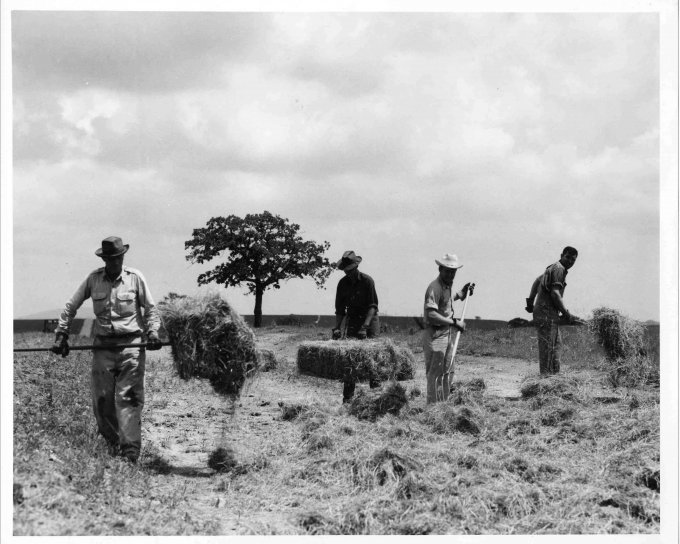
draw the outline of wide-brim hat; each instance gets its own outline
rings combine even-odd
[[[437,265],[452,269],[457,269],[463,266],[459,261],[458,257],[454,254],[445,253],[441,260],[435,259]]]
[[[340,270],[346,271],[351,270],[357,267],[362,260],[362,257],[356,255],[355,252],[350,250],[343,253],[342,259],[336,263],[336,267]]]
[[[95,254],[100,257],[113,257],[121,255],[127,252],[129,248],[129,244],[123,244],[122,239],[118,237],[112,236],[102,240],[102,247],[96,250]]]

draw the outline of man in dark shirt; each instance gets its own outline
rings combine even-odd
[[[336,265],[338,269],[343,271],[345,275],[339,282],[337,287],[335,303],[336,324],[332,331],[332,339],[339,339],[343,337],[341,327],[344,318],[346,331],[345,336],[362,340],[379,336],[380,330],[378,315],[378,299],[373,278],[359,271],[358,266],[363,259],[352,251],[346,251]],[[343,394],[343,402],[349,402],[354,394],[356,381],[352,368],[348,367],[345,372]],[[377,387],[380,383],[374,379],[370,379],[370,387]]]
[[[534,323],[537,330],[539,358],[539,369],[541,374],[555,374],[560,372],[560,349],[562,341],[559,324],[583,324],[582,320],[568,312],[564,302],[564,293],[566,286],[566,276],[578,258],[578,251],[569,245],[563,250],[559,261],[547,267],[543,273],[537,277],[532,286],[530,295],[526,300],[526,311],[533,313]]]

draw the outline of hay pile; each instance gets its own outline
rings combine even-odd
[[[589,323],[590,330],[597,335],[599,342],[603,347],[609,359],[613,360],[638,356],[644,348],[645,329],[643,324],[622,314],[615,310],[604,307],[594,309],[592,318]]]
[[[395,380],[408,380],[413,378],[415,361],[413,354],[408,347],[398,346],[389,339],[377,339],[361,340],[348,339],[333,341],[310,341],[301,343],[298,348],[297,359],[298,370],[302,373],[332,379],[343,379],[345,365],[350,365],[354,370],[355,375],[358,381],[367,381],[372,378],[380,381]]]
[[[227,301],[218,294],[214,293],[199,297],[178,297],[158,303],[158,307],[162,322],[171,342],[174,367],[180,378],[187,380],[191,378],[203,378],[209,380],[213,388],[217,393],[225,395],[238,395],[244,383],[258,368],[259,356],[255,346],[255,337],[253,332],[237,312],[231,308]]]
[[[465,406],[455,406],[447,402],[441,402],[430,406],[422,413],[419,419],[424,424],[430,427],[433,432],[437,434],[451,434],[455,432],[467,433],[476,436],[480,434],[480,418],[476,412]]]
[[[374,421],[378,418],[387,414],[398,415],[402,407],[408,402],[405,389],[402,385],[395,382],[392,382],[382,390],[378,391],[373,390],[369,392],[361,391],[354,397],[348,409],[349,414],[353,415],[359,419]]]

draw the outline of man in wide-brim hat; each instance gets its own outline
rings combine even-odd
[[[378,315],[378,298],[373,279],[366,274],[359,271],[358,267],[362,260],[353,250],[345,251],[340,260],[336,263],[336,267],[344,272],[345,276],[339,281],[336,292],[335,305],[336,324],[332,331],[332,339],[339,339],[343,336],[341,328],[344,318],[346,322],[346,337],[360,339],[373,338],[379,336],[380,330]],[[349,365],[345,370],[343,393],[343,402],[349,402],[353,397],[356,385],[356,379],[352,369]],[[370,387],[377,387],[379,383],[376,378],[371,378]]]
[[[162,345],[159,337],[160,319],[148,286],[141,272],[123,265],[124,256],[130,247],[118,237],[112,236],[103,240],[95,254],[104,260],[105,266],[92,271],[66,304],[58,323],[55,342],[52,351],[65,357],[69,352],[68,339],[72,323],[77,311],[86,299],[92,298],[95,317],[94,330],[94,345],[100,348],[93,350],[92,377],[92,389],[93,409],[99,432],[107,441],[113,450],[132,462],[137,462],[141,449],[141,415],[144,398],[145,348],[118,347],[122,344],[141,344],[145,334],[147,340],[146,349],[160,349]]]
[[[453,330],[465,331],[465,322],[455,318],[453,304],[454,300],[463,300],[472,292],[471,283],[465,284],[462,289],[452,295],[452,287],[457,271],[463,266],[455,254],[446,253],[441,259],[435,259],[439,272],[439,276],[428,285],[424,299],[424,315],[423,346],[425,358],[427,388],[426,403],[434,403],[437,399],[437,383],[441,382],[443,400],[448,398],[450,386],[446,366],[451,354],[452,347],[450,340]]]

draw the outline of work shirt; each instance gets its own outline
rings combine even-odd
[[[56,332],[69,334],[72,322],[78,310],[86,299],[92,298],[95,317],[94,332],[96,336],[110,337],[143,333],[157,333],[160,327],[160,318],[145,279],[138,270],[124,266],[121,273],[113,282],[108,278],[103,267],[91,272],[67,303],[60,317]]]
[[[433,337],[442,335],[448,332],[449,325],[439,325],[430,323],[428,319],[428,310],[431,309],[438,311],[441,315],[447,318],[452,318],[454,314],[453,301],[463,299],[462,289],[452,295],[452,291],[451,287],[444,284],[439,276],[428,285],[425,293],[423,317],[425,327]]]
[[[365,317],[369,309],[373,307],[378,312],[378,298],[373,279],[365,273],[358,272],[355,279],[348,276],[343,277],[338,283],[335,302],[336,316],[342,316],[348,315],[350,318]]]
[[[534,319],[545,319],[558,320],[559,312],[555,306],[550,293],[554,288],[558,288],[560,296],[564,296],[564,292],[567,284],[566,282],[567,270],[559,261],[546,268],[541,278],[534,308]]]

